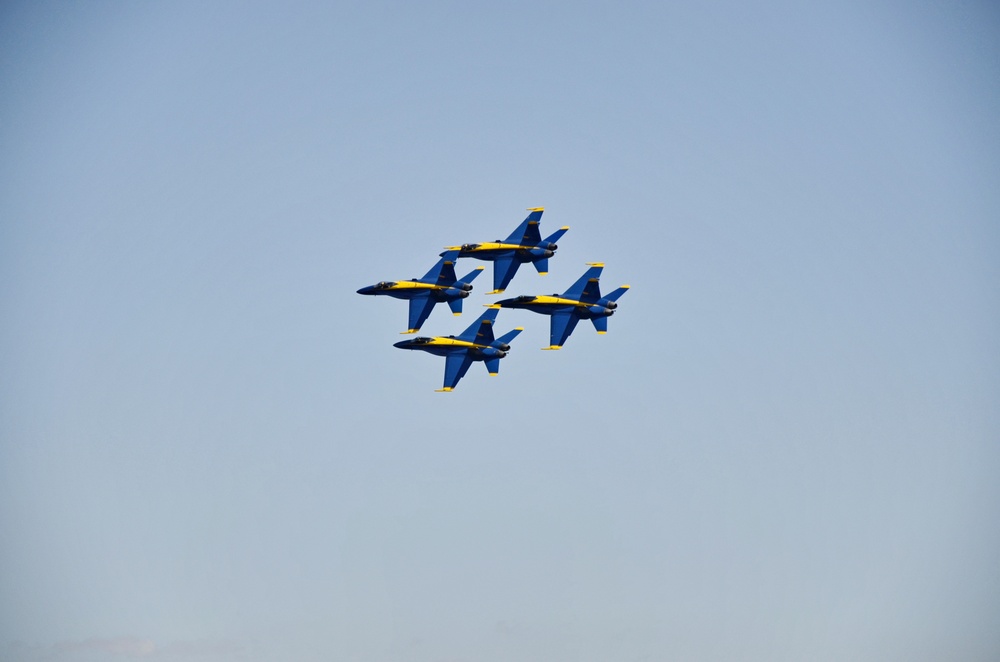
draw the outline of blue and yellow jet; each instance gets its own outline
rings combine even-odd
[[[446,358],[444,381],[443,387],[439,392],[452,391],[465,374],[474,361],[484,361],[490,375],[498,375],[500,360],[505,357],[510,349],[509,343],[522,331],[521,326],[494,340],[493,327],[499,308],[494,306],[489,308],[482,316],[459,336],[433,337],[421,337],[395,343],[395,347],[403,349],[421,350]]]
[[[506,240],[486,243],[474,243],[448,247],[447,250],[460,250],[459,257],[463,258],[468,257],[494,262],[493,290],[487,294],[496,294],[504,291],[516,273],[520,264],[531,262],[540,274],[545,275],[548,270],[548,258],[553,256],[558,247],[555,242],[570,228],[566,225],[542,241],[540,237],[539,224],[544,208],[530,208],[528,216],[510,235]]]
[[[504,308],[520,308],[551,316],[550,335],[550,346],[542,349],[556,350],[562,347],[581,319],[591,319],[599,335],[607,332],[607,318],[614,314],[617,305],[616,301],[629,289],[630,285],[624,285],[604,297],[600,295],[599,279],[604,266],[603,263],[588,263],[589,269],[563,295],[555,294],[548,296],[519,296],[515,298],[500,301],[494,304]]]
[[[447,302],[454,315],[460,315],[462,311],[462,299],[468,297],[472,288],[471,281],[475,279],[485,267],[479,266],[460,281],[456,278],[454,266],[459,254],[459,250],[451,250],[441,254],[441,259],[422,278],[403,281],[383,281],[371,286],[361,288],[357,292],[364,295],[386,295],[395,298],[409,300],[409,324],[407,334],[417,332],[428,317],[437,302]]]

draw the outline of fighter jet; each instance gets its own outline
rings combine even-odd
[[[408,334],[417,332],[428,317],[437,302],[447,302],[454,315],[460,315],[462,311],[462,299],[467,298],[472,288],[471,281],[475,279],[485,267],[479,266],[460,281],[456,279],[454,265],[459,254],[459,250],[451,250],[441,254],[441,259],[422,278],[403,281],[385,281],[356,290],[361,295],[386,295],[396,298],[409,300],[409,323],[408,330],[402,333]]]
[[[486,243],[474,243],[448,247],[447,250],[460,250],[459,258],[469,257],[494,262],[493,291],[486,294],[494,294],[503,292],[514,276],[521,264],[531,262],[542,276],[548,272],[548,258],[553,256],[558,247],[555,242],[570,228],[565,225],[544,240],[540,239],[539,224],[544,208],[528,208],[530,214],[510,235],[506,240]]]
[[[550,346],[542,349],[557,350],[562,347],[581,319],[591,319],[599,335],[607,332],[607,321],[617,307],[616,301],[630,288],[625,284],[603,298],[600,293],[599,280],[604,263],[587,263],[591,268],[562,295],[556,294],[549,296],[519,296],[515,298],[500,301],[494,304],[504,308],[521,308],[551,316],[550,335]]]
[[[453,390],[474,361],[484,361],[490,375],[498,375],[500,359],[504,358],[510,349],[509,343],[522,331],[523,327],[516,328],[495,340],[492,327],[498,312],[498,307],[492,306],[474,323],[459,336],[433,337],[420,337],[395,343],[395,347],[403,349],[421,350],[446,358],[443,388],[436,391],[441,392],[448,392]]]

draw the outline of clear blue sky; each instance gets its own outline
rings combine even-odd
[[[991,661],[1000,658],[1000,14],[987,2],[402,3],[55,2],[4,2],[0,23],[0,657],[9,662],[358,661]],[[453,394],[440,394],[443,360],[391,347],[406,326],[404,302],[355,295],[361,285],[423,275],[445,245],[505,237],[533,206],[545,206],[542,232],[570,225],[547,277],[522,268],[509,294],[562,292],[593,261],[605,261],[604,287],[631,284],[604,337],[582,324],[561,352],[547,352],[547,319],[524,311],[501,311],[497,328],[526,327],[495,379],[477,364]],[[457,334],[488,301],[489,266],[460,319],[436,309],[423,331]]]

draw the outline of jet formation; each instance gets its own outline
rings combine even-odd
[[[396,348],[423,351],[445,358],[445,372],[442,392],[452,392],[474,362],[482,361],[491,375],[498,375],[500,360],[508,355],[511,342],[524,328],[517,327],[498,338],[494,337],[493,326],[501,308],[523,309],[550,316],[550,345],[542,349],[554,350],[561,349],[580,320],[590,319],[599,335],[607,332],[607,320],[618,308],[617,300],[630,288],[627,284],[602,297],[599,282],[604,263],[588,263],[588,270],[563,294],[519,296],[492,304],[474,323],[458,336],[424,336],[395,343]],[[471,258],[493,262],[493,290],[486,294],[497,294],[506,290],[521,264],[532,263],[540,275],[548,273],[548,259],[553,257],[558,247],[556,243],[570,227],[564,226],[543,240],[539,228],[544,208],[529,208],[529,216],[504,240],[447,247],[436,264],[421,278],[398,281],[383,281],[357,290],[358,294],[376,296],[383,295],[409,301],[408,327],[404,334],[417,333],[437,303],[446,302],[454,315],[462,314],[462,303],[473,290],[472,282],[485,267],[479,266],[460,280],[456,277],[455,265],[459,258]]]

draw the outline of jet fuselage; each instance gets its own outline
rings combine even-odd
[[[474,343],[449,336],[450,337],[420,337],[394,343],[395,348],[424,351],[439,356],[445,356],[457,349],[462,349],[467,351],[473,360],[482,360],[490,358],[504,358],[509,350],[509,345],[504,344],[499,347]]]
[[[617,303],[613,301],[601,300],[594,302],[586,302],[573,299],[554,294],[550,296],[521,296],[497,302],[500,307],[507,308],[524,309],[541,314],[546,314],[550,315],[560,311],[573,310],[576,315],[583,319],[592,319],[600,317],[608,317],[614,314]]]
[[[432,296],[438,301],[446,301],[467,298],[472,288],[471,284],[463,282],[457,282],[449,286],[444,286],[413,280],[406,281],[383,281],[372,286],[368,286],[357,290],[358,294],[375,296],[384,295],[399,299],[409,299],[426,293]]]
[[[523,245],[500,242],[479,243],[465,244],[459,247],[451,247],[452,250],[459,249],[459,258],[469,257],[487,261],[495,261],[512,255],[521,263],[533,262],[542,259],[552,257],[558,247],[556,244],[545,242],[540,245]]]

